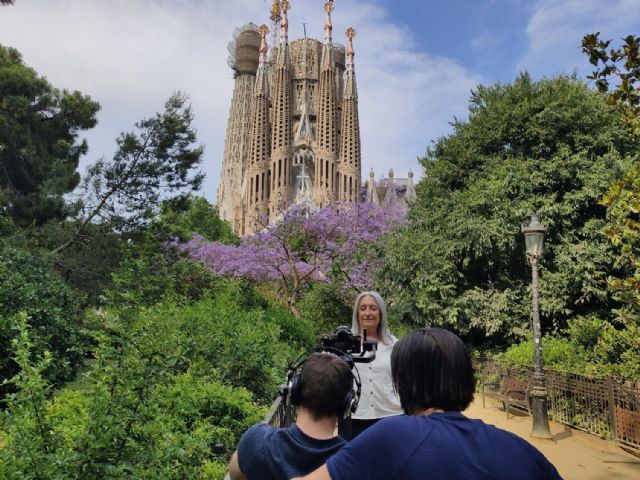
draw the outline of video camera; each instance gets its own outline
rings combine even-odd
[[[367,363],[374,360],[377,347],[377,342],[366,340],[366,329],[364,333],[364,340],[361,336],[355,335],[347,326],[339,326],[331,335],[324,335],[321,339],[321,345],[315,348],[310,352],[305,352],[289,367],[287,375],[287,383],[281,387],[280,392],[282,399],[278,407],[280,413],[276,416],[280,417],[280,427],[288,427],[294,420],[294,410],[291,405],[296,405],[301,394],[301,374],[300,369],[311,353],[330,353],[337,356],[346,362],[352,371],[353,380],[355,388],[350,397],[348,416],[355,412],[361,395],[362,386],[359,373],[354,363]],[[348,429],[348,438],[350,438],[350,422]]]
[[[334,330],[332,334],[323,336],[321,340],[321,346],[315,351],[326,351],[337,355],[345,360],[352,368],[354,363],[368,363],[374,360],[377,347],[377,342],[366,340],[366,329],[364,332],[364,338],[358,335],[354,335],[349,327],[341,326]]]

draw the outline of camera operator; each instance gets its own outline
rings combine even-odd
[[[353,333],[364,337],[365,328],[367,340],[377,342],[377,349],[375,359],[371,362],[359,365],[358,370],[362,384],[362,392],[357,411],[351,418],[350,429],[347,420],[341,428],[341,435],[348,440],[354,438],[367,428],[383,418],[402,414],[399,398],[393,388],[391,376],[390,356],[393,346],[397,341],[396,337],[391,334],[388,323],[385,302],[377,292],[370,291],[359,294],[355,302],[353,312],[352,328]]]
[[[425,328],[407,335],[395,345],[391,358],[392,377],[406,415],[385,419],[373,426],[330,458],[327,463],[309,475],[303,480],[330,480],[351,479],[374,480],[414,480],[426,478],[437,480],[458,479],[482,479],[505,480],[514,478],[532,480],[555,480],[561,478],[553,465],[536,449],[520,437],[477,420],[466,418],[462,413],[473,399],[475,383],[471,360],[465,345],[455,334],[439,328]]]
[[[293,375],[289,384],[289,393],[291,402],[299,407],[295,424],[288,428],[275,429],[265,424],[258,424],[251,427],[241,437],[237,451],[232,455],[229,465],[229,473],[232,480],[248,479],[273,480],[284,479],[308,473],[321,465],[346,443],[343,439],[334,434],[338,418],[342,418],[351,407],[354,393],[353,388],[354,378],[347,363],[342,359],[330,353],[314,353],[305,361],[300,372]]]

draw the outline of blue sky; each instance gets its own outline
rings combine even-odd
[[[579,48],[582,35],[600,30],[602,37],[616,40],[628,34],[640,34],[640,0],[335,0],[334,41],[344,43],[344,30],[350,25],[356,29],[355,47],[363,148],[363,177],[372,167],[378,177],[393,167],[397,176],[405,176],[410,167],[420,176],[419,158],[431,141],[451,131],[449,123],[454,117],[465,118],[470,92],[478,83],[511,82],[520,71],[527,70],[536,78],[574,72],[583,77],[592,70]],[[222,160],[227,117],[233,85],[232,73],[226,64],[227,46],[235,28],[247,22],[268,23],[269,0],[37,0],[17,0],[14,6],[0,8],[0,44],[19,48],[26,62],[58,87],[81,90],[102,104],[98,126],[86,134],[91,149],[82,162],[81,171],[96,158],[113,154],[115,136],[123,130],[129,130],[137,120],[154,114],[175,89],[186,90],[191,96],[198,137],[205,146],[203,168],[207,177],[202,194],[214,201]],[[324,0],[290,0],[290,40],[302,36],[302,22],[306,23],[308,36],[322,38]]]
[[[509,81],[513,78],[514,62],[526,51],[527,45],[526,27],[535,3],[531,1],[497,0],[492,1],[484,0],[473,1],[467,0],[454,0],[438,2],[421,2],[405,0],[396,0],[394,4],[393,15],[394,21],[406,25],[420,44],[418,48],[432,55],[440,55],[451,59],[465,66],[472,71],[480,72],[487,78]]]

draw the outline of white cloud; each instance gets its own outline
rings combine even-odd
[[[591,67],[588,63],[586,55],[581,52],[580,46],[583,35],[600,31],[602,39],[612,39],[619,44],[619,38],[631,34],[637,34],[640,27],[640,0],[538,0],[527,27],[527,33],[529,40],[529,48],[518,64],[518,70],[529,70],[535,76],[551,76],[558,73],[572,73],[575,69],[581,77],[591,72]]]
[[[203,168],[208,173],[203,193],[209,200],[214,200],[221,165],[227,118],[233,86],[232,73],[226,63],[226,46],[235,28],[248,22],[267,23],[270,1],[240,0],[227,1],[179,0],[21,0],[12,7],[3,7],[0,13],[0,43],[19,48],[26,62],[58,87],[76,89],[90,95],[102,105],[98,126],[87,135],[91,150],[83,165],[103,155],[109,156],[113,151],[115,138],[120,131],[131,129],[134,122],[157,111],[175,89],[185,90],[190,94],[200,141],[206,146]],[[352,24],[358,32],[355,42],[363,153],[363,174],[373,167],[378,175],[393,166],[397,176],[404,176],[409,168],[419,170],[415,157],[422,156],[429,141],[449,131],[448,123],[453,117],[465,115],[469,92],[481,79],[451,60],[422,54],[410,31],[391,22],[388,11],[375,1],[345,0],[336,3],[334,15],[334,41],[344,43],[344,30]],[[321,39],[324,16],[321,2],[297,0],[290,11],[290,39],[302,37],[302,22],[306,23],[308,36]]]

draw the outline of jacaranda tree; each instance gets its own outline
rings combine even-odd
[[[369,203],[350,203],[337,206],[329,206],[310,213],[301,207],[294,207],[283,213],[281,220],[265,227],[263,231],[253,236],[244,237],[239,245],[228,245],[217,242],[208,242],[198,236],[182,246],[192,257],[203,262],[219,275],[241,278],[255,283],[272,282],[286,298],[291,312],[298,317],[297,303],[304,288],[314,282],[325,282],[336,281],[348,288],[358,291],[370,287],[372,270],[381,261],[370,249],[371,244],[381,236],[403,222],[404,213],[401,208],[386,208]]]

